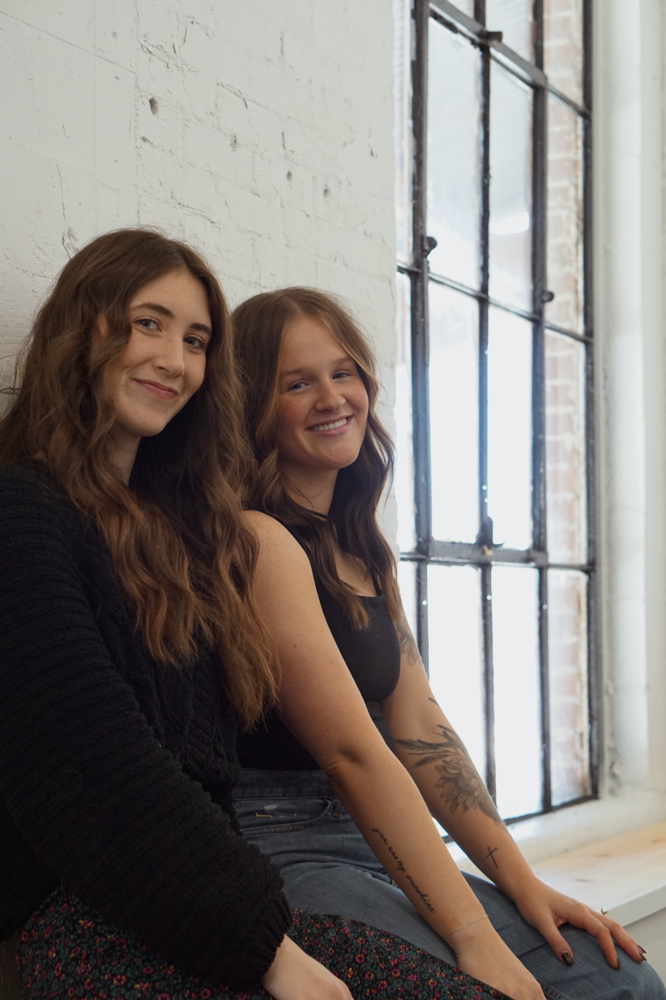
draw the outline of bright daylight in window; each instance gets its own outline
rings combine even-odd
[[[504,818],[542,813],[597,794],[598,698],[595,646],[595,562],[590,206],[591,134],[590,0],[394,0],[396,95],[396,198],[398,263],[397,478],[401,588],[437,698],[466,743]]]

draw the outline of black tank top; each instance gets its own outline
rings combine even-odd
[[[400,648],[395,628],[387,610],[384,595],[360,598],[370,618],[367,628],[358,631],[334,599],[315,578],[318,593],[325,618],[339,650],[366,703],[370,716],[390,748],[394,748],[393,739],[380,707],[380,702],[392,693],[398,683],[400,667]],[[273,712],[250,733],[238,733],[238,754],[243,767],[270,770],[315,770],[320,766],[283,723],[277,712]]]

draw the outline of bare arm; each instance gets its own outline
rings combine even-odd
[[[557,928],[567,921],[584,927],[598,939],[610,963],[615,966],[617,959],[613,939],[639,962],[641,957],[637,947],[619,925],[545,886],[533,874],[501,818],[462,742],[433,696],[411,631],[403,617],[398,627],[402,657],[399,684],[382,706],[396,743],[396,753],[415,780],[432,814],[460,845],[477,867],[516,903],[524,917],[544,934],[558,956],[568,953],[569,947]]]
[[[281,714],[286,723],[329,776],[332,785],[377,857],[431,927],[454,948],[463,969],[521,1000],[542,1000],[543,996],[537,984],[491,929],[480,904],[469,888],[436,831],[423,798],[404,767],[386,745],[371,720],[361,696],[333,640],[321,610],[309,563],[301,548],[281,525],[267,517],[257,513],[248,515],[260,540],[260,553],[255,580],[255,592],[261,614],[277,646],[281,669],[280,688]]]

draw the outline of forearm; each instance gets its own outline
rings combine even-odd
[[[446,721],[437,724],[440,739],[436,741],[397,739],[397,748],[405,766],[409,769],[431,813],[461,847],[482,872],[499,886],[506,894],[515,899],[535,878],[502,820],[482,780],[457,735]]]
[[[423,793],[432,814],[480,870],[512,899],[525,890],[535,878],[509,831],[501,820],[493,818],[475,805],[464,812],[452,813],[441,801],[430,794],[428,789],[422,789]]]
[[[462,924],[484,915],[483,909],[463,878],[437,831],[419,790],[398,760],[384,747],[370,750],[361,761],[342,757],[326,768],[334,788],[370,846],[389,874],[404,892],[431,927],[445,940]]]

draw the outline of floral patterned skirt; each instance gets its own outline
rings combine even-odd
[[[183,974],[67,892],[57,889],[29,919],[23,930],[18,949],[18,966],[23,995],[31,1000],[197,1000],[268,1000],[269,994],[261,987],[249,993],[219,988]],[[504,995],[400,939],[352,920],[295,911],[293,924],[288,933],[294,941],[346,983],[355,1000],[374,997],[400,1000],[502,1000]]]

